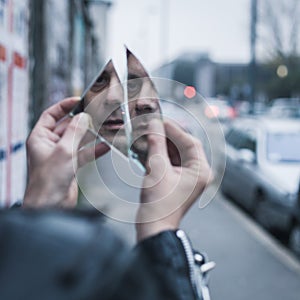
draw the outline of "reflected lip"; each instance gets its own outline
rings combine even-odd
[[[116,130],[123,129],[124,127],[124,123],[122,119],[118,118],[109,118],[111,119],[107,119],[103,124],[102,127],[106,128],[104,129],[112,130]]]

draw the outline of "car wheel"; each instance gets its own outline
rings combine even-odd
[[[289,244],[290,248],[294,253],[300,257],[300,225],[295,225],[297,226],[294,226],[291,232],[289,240]]]

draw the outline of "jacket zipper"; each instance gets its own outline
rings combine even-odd
[[[187,236],[183,230],[178,230],[176,233],[177,236],[180,240],[183,246],[185,252],[189,267],[189,273],[191,282],[193,287],[196,292],[199,299],[202,299],[202,295],[201,290],[199,292],[199,288],[196,282],[194,266],[194,254],[192,248],[188,239]]]

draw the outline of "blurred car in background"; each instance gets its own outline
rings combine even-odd
[[[278,98],[280,99],[275,99],[271,101],[269,108],[267,112],[268,115],[273,117],[286,118],[300,118],[300,99],[298,98]]]
[[[225,122],[233,120],[236,116],[236,114],[235,110],[232,106],[231,107],[227,101],[218,99],[219,98],[205,98],[207,106],[205,110],[205,115],[210,119],[217,119],[221,122]]]
[[[275,107],[273,106],[290,105],[300,105],[300,98],[275,98],[277,99],[272,99],[270,102],[270,106]]]
[[[266,114],[267,108],[264,102],[254,102],[251,108],[251,103],[248,101],[236,101],[235,106],[235,108],[236,116],[243,117],[244,117],[251,114],[251,110],[253,110],[252,113],[253,115],[258,116]]]
[[[235,102],[235,111],[237,116],[242,117],[240,116],[245,116],[249,115],[251,109],[251,105],[249,101],[244,100],[240,100]]]
[[[188,109],[183,105],[175,102],[163,100],[160,100],[160,104],[162,112],[163,117],[168,118],[174,121],[179,125],[187,132],[194,136],[196,136],[196,135],[199,125],[196,120]]]
[[[295,210],[294,211],[292,223],[291,230],[289,238],[289,245],[290,247],[294,252],[296,254],[300,257],[300,182],[299,180],[299,185],[297,201],[297,205]]]
[[[258,222],[268,229],[278,229],[285,232],[290,230],[292,218],[292,213],[296,206],[300,172],[300,120],[287,120],[271,119],[263,117],[254,117],[252,118],[236,120],[228,130],[226,136],[227,150],[226,154],[227,160],[226,168],[222,184],[222,191],[254,215]]]
[[[267,108],[265,103],[261,102],[255,102],[253,105],[253,114],[257,116],[262,116],[266,114]]]

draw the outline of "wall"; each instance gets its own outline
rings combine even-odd
[[[94,77],[99,66],[102,61],[106,45],[104,43],[106,36],[106,16],[110,3],[101,1],[89,2],[82,0],[0,0],[0,140],[0,207],[8,207],[18,201],[22,201],[26,183],[26,166],[25,143],[29,130],[35,123],[44,109],[66,97],[73,95],[80,95],[88,83],[89,76]],[[97,16],[101,15],[101,21],[96,22]]]
[[[29,15],[28,0],[0,0],[0,111],[1,115],[0,120],[0,207],[13,205],[13,203],[22,199],[26,182],[25,141],[28,134],[28,105],[29,101],[28,42]]]

